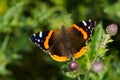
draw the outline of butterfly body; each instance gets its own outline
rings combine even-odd
[[[81,57],[84,53],[86,50],[86,43],[89,39],[91,35],[96,23],[92,20],[87,20],[89,21],[83,21],[79,23],[73,25],[69,28],[65,28],[64,26],[61,27],[61,31],[59,30],[42,31],[32,35],[30,39],[33,43],[37,44],[38,46],[44,50],[49,51],[51,57],[55,60],[59,62],[64,62],[70,60],[72,58],[76,59],[77,58]]]

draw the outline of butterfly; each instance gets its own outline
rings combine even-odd
[[[87,48],[86,44],[88,40],[89,40],[96,25],[96,21],[90,19],[88,20],[83,20],[80,22],[76,24],[74,24],[70,27],[69,28],[65,28],[64,24],[63,26],[62,24],[61,30],[55,30],[41,31],[32,35],[30,38],[30,41],[33,43],[38,45],[42,50],[50,52],[49,53],[49,54],[53,60],[55,60],[59,62],[65,62],[72,59],[76,59],[82,56],[85,52]]]

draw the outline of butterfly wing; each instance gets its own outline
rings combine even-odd
[[[76,58],[78,58],[82,56],[86,50],[86,42],[89,40],[93,30],[95,28],[96,22],[92,20],[86,20],[88,21],[83,21],[79,23],[75,24],[69,28],[68,29],[69,32],[71,36],[70,35],[71,38],[70,39],[72,43],[72,46],[74,47],[72,47],[74,51],[73,53],[73,57]]]
[[[31,42],[38,45],[39,47],[46,51],[47,51],[51,52],[49,53],[52,58],[57,61],[62,62],[69,60],[68,59],[67,55],[66,57],[66,52],[64,53],[65,50],[64,45],[62,41],[62,36],[60,35],[60,31],[56,30],[52,30],[50,31],[43,31],[33,34],[30,39]]]
[[[49,30],[51,31],[42,31],[34,34],[30,37],[30,41],[34,43],[35,44],[36,44],[41,48],[45,50],[48,50],[50,46],[51,44],[52,46],[52,41],[50,44],[49,41],[51,38],[54,32],[55,31]]]
[[[84,41],[85,40],[89,40],[90,36],[92,35],[93,29],[94,29],[96,25],[96,21],[90,19],[85,21],[84,20],[79,23],[73,25],[72,27],[76,28],[78,30],[82,33]]]

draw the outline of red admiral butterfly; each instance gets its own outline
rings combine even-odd
[[[72,25],[71,27],[67,29],[62,25],[61,32],[60,30],[56,30],[42,31],[32,35],[30,39],[33,43],[38,45],[41,48],[46,51],[47,51],[51,52],[49,53],[51,57],[55,60],[59,62],[64,62],[70,60],[72,57],[72,59],[76,59],[82,56],[86,50],[86,43],[89,39],[92,33],[92,32],[96,25],[96,22],[92,20],[83,21],[85,20],[82,21],[82,22]]]

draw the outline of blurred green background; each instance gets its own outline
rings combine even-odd
[[[60,68],[60,66],[65,63],[56,63],[58,62],[52,60],[49,55],[45,53],[36,46],[29,41],[29,37],[34,33],[38,32],[41,30],[60,29],[62,24],[68,27],[72,25],[74,23],[80,22],[82,20],[93,19],[97,21],[97,25],[101,20],[103,23],[103,28],[105,29],[108,25],[112,23],[116,23],[119,28],[120,22],[120,0],[0,0],[0,80],[73,80],[73,79],[66,77],[62,72]],[[106,62],[109,62],[106,67],[108,67],[106,72],[102,80],[120,80],[120,32],[118,31],[117,35],[113,36],[112,38],[114,41],[106,46],[109,50],[106,54]],[[91,80],[93,79],[88,79]]]

